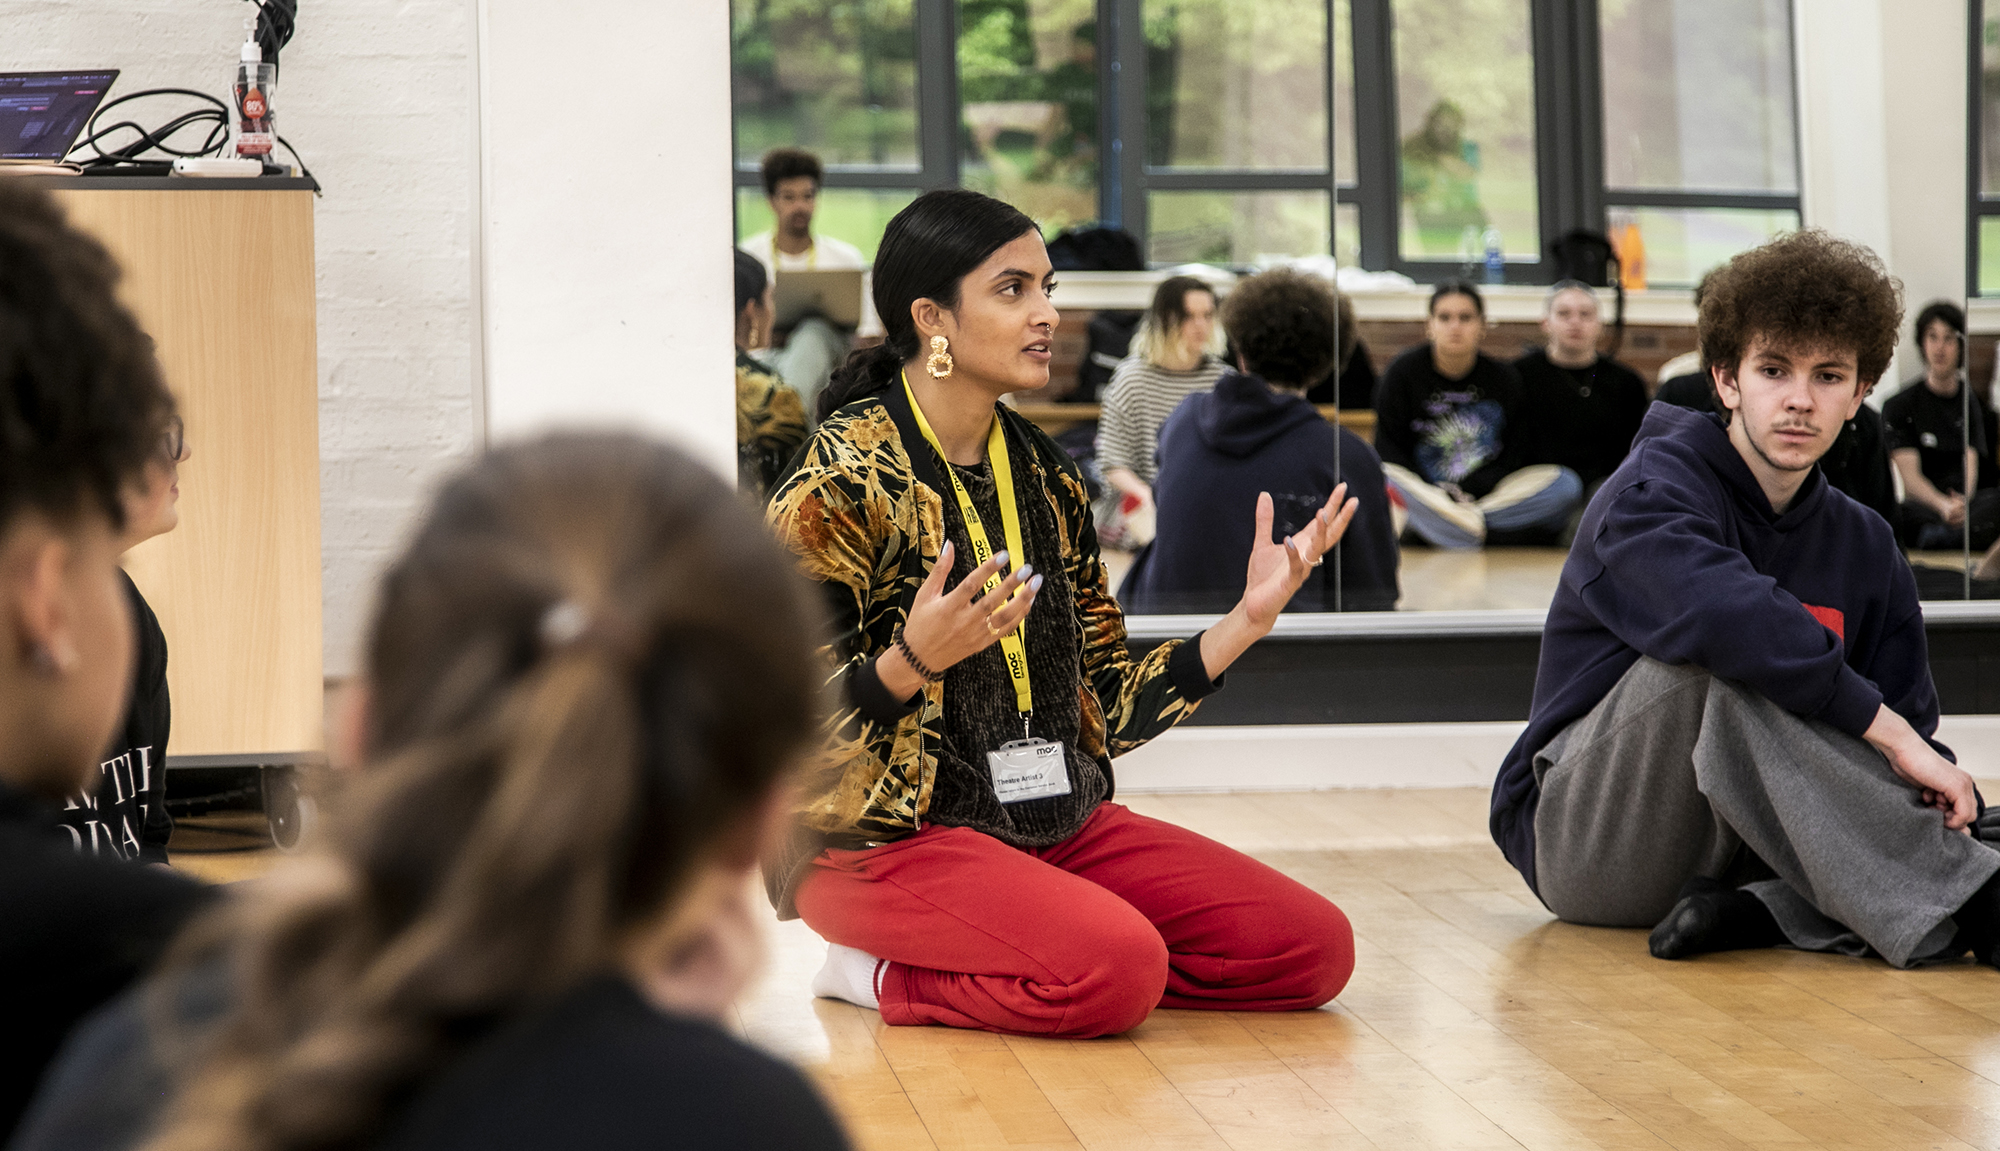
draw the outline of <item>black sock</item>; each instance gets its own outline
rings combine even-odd
[[[1960,947],[1971,950],[1975,961],[2000,968],[2000,873],[1995,874],[1953,914],[1959,931],[1954,942]]]
[[[1681,889],[1679,901],[1649,936],[1649,949],[1654,958],[1679,959],[1710,952],[1770,947],[1786,941],[1768,907],[1755,894],[1703,877],[1693,878]]]

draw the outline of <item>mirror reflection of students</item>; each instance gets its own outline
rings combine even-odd
[[[782,915],[799,917],[832,944],[814,992],[878,1010],[890,1025],[940,1024],[1010,1033],[1085,1037],[1126,1031],[1159,1006],[1241,1011],[1313,1009],[1333,998],[1353,969],[1352,932],[1342,912],[1320,894],[1233,849],[1111,802],[1111,761],[1187,718],[1235,659],[1264,634],[1347,527],[1358,506],[1339,489],[1284,543],[1272,541],[1269,498],[1236,511],[1253,547],[1234,608],[1200,634],[1134,655],[1099,552],[1083,477],[1065,450],[998,400],[1004,394],[1047,386],[1055,311],[1053,269],[1036,225],[1019,211],[973,191],[927,192],[890,221],[874,280],[889,339],[850,359],[821,398],[821,420],[797,467],[774,492],[767,516],[833,613],[826,659],[838,701],[821,753],[808,767],[792,843],[765,865],[768,888]]]
[[[94,789],[69,798],[59,818],[79,851],[100,856],[165,865],[174,824],[166,808],[167,790],[165,765],[171,717],[167,680],[167,644],[159,620],[129,575],[119,572],[134,616],[136,647],[133,681],[124,721],[100,769],[101,778]],[[191,457],[182,420],[176,415],[144,472],[144,482],[128,493],[122,546],[127,550],[178,527],[179,466]]]
[[[1904,484],[1903,535],[1905,545],[1921,549],[1956,549],[1962,546],[1965,526],[1970,519],[1972,549],[1988,549],[2000,535],[2000,489],[1977,489],[1981,459],[1992,449],[1986,441],[1983,406],[1975,400],[1970,406],[1972,419],[1966,422],[1962,375],[1965,320],[1961,308],[1941,300],[1925,306],[1914,325],[1924,355],[1925,373],[1884,402],[1882,410],[1892,460]]]
[[[1382,460],[1393,498],[1408,512],[1408,530],[1432,546],[1457,550],[1484,546],[1491,532],[1525,533],[1525,539],[1553,542],[1580,501],[1583,484],[1571,469],[1551,464],[1530,464],[1529,446],[1535,441],[1520,377],[1512,368],[1479,351],[1487,323],[1482,295],[1469,283],[1451,280],[1435,287],[1428,307],[1427,342],[1402,353],[1386,370],[1377,389],[1375,447]]]
[[[775,222],[775,228],[743,238],[737,246],[759,260],[774,279],[784,271],[868,270],[868,264],[859,249],[846,241],[814,231],[814,224],[823,177],[823,166],[814,154],[798,148],[777,148],[764,155],[761,167],[763,185]],[[823,316],[809,315],[797,321],[784,336],[783,345],[764,351],[763,358],[800,394],[809,413],[814,409],[813,399],[851,349],[855,335],[865,339],[881,335],[882,328],[872,303],[869,276],[863,275],[861,322],[852,332]]]

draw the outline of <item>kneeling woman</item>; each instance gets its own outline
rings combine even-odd
[[[1048,383],[1054,311],[1050,263],[1035,225],[1015,209],[974,192],[941,190],[919,198],[888,224],[872,279],[887,341],[852,357],[820,397],[822,421],[793,473],[777,487],[767,515],[832,605],[838,709],[825,751],[810,768],[790,847],[767,862],[767,883],[782,916],[798,915],[832,944],[814,992],[880,1010],[889,1024],[943,1024],[1021,1034],[1093,1036],[1131,1029],[1156,1006],[1250,1010],[1311,1009],[1334,998],[1353,969],[1352,931],[1339,909],[1301,884],[1223,845],[1113,804],[1110,762],[1189,716],[1232,661],[1260,637],[1353,518],[1342,488],[1297,536],[1273,542],[1269,496],[1244,511],[1243,531],[1256,533],[1243,600],[1211,629],[1133,660],[1098,550],[1083,477],[1053,440],[995,401]]]

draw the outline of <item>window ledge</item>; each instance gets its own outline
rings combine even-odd
[[[1149,306],[1156,286],[1170,275],[1196,273],[1216,286],[1219,295],[1226,295],[1238,276],[1222,268],[1203,267],[1197,271],[1185,267],[1134,272],[1062,271],[1056,274],[1060,285],[1054,300],[1060,308],[1082,310],[1120,309],[1142,310]],[[1425,284],[1404,288],[1349,291],[1359,320],[1384,321],[1420,321],[1425,318],[1431,287]],[[1629,325],[1692,326],[1696,319],[1691,290],[1678,289],[1650,289],[1627,293],[1626,320]],[[1542,316],[1547,287],[1531,285],[1481,286],[1491,319],[1497,322],[1538,322]],[[2000,332],[2000,298],[1992,302],[1995,330]],[[1606,289],[1600,291],[1608,317],[1612,304],[1613,291]]]

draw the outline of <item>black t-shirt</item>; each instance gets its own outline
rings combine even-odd
[[[498,1026],[416,1091],[378,1146],[432,1151],[586,1148],[787,1149],[844,1151],[848,1143],[827,1108],[797,1070],[734,1039],[709,1023],[657,1012],[622,978],[607,976],[579,987],[544,1010]],[[21,1135],[15,1151],[130,1151],[150,1137],[187,1064],[160,1043],[144,988],[134,990],[80,1028]],[[212,966],[198,970],[175,997],[187,1033],[197,1036],[227,1013],[230,998],[225,971]]]
[[[1523,388],[1518,374],[1511,367],[1480,353],[1464,377],[1450,380],[1436,370],[1429,342],[1400,354],[1386,370],[1377,388],[1375,445],[1383,463],[1404,467],[1432,484],[1453,483],[1474,499],[1490,493],[1499,481],[1528,462],[1520,428],[1523,412]]]
[[[477,1046],[418,1096],[381,1146],[384,1151],[537,1151],[581,1147],[602,1151],[678,1148],[697,1150],[784,1148],[802,1151],[845,1151],[849,1143],[822,1100],[796,1069],[733,1038],[711,1023],[663,1014],[646,1003],[624,978],[606,977],[581,987],[545,1012],[506,1027]]]
[[[1367,410],[1373,407],[1378,379],[1369,353],[1364,342],[1357,340],[1347,361],[1338,374],[1338,391],[1335,387],[1335,374],[1331,373],[1307,392],[1307,400],[1316,405],[1337,404],[1340,410]]]
[[[132,862],[165,863],[174,823],[167,811],[165,762],[171,718],[167,679],[167,644],[156,616],[128,575],[120,571],[134,612],[136,652],[131,698],[124,723],[100,769],[100,781],[95,791],[70,798],[58,818],[80,852]]]
[[[1967,436],[1961,395],[1956,392],[1948,397],[1935,394],[1920,377],[1884,403],[1882,412],[1890,451],[1908,448],[1918,451],[1920,471],[1939,491],[1947,494],[1964,491],[1964,464]],[[1972,449],[1982,458],[1988,451],[1980,404],[1973,402],[1970,435]]]
[[[1526,394],[1523,432],[1529,437],[1528,462],[1557,464],[1574,470],[1586,485],[1609,476],[1625,458],[1650,403],[1641,377],[1616,361],[1601,355],[1588,367],[1572,369],[1554,363],[1543,349],[1536,349],[1514,361]]]
[[[5,1144],[57,1047],[79,1019],[112,997],[152,964],[182,923],[209,897],[210,889],[162,869],[130,866],[115,860],[78,855],[54,819],[56,806],[0,783],[0,1144]]]

